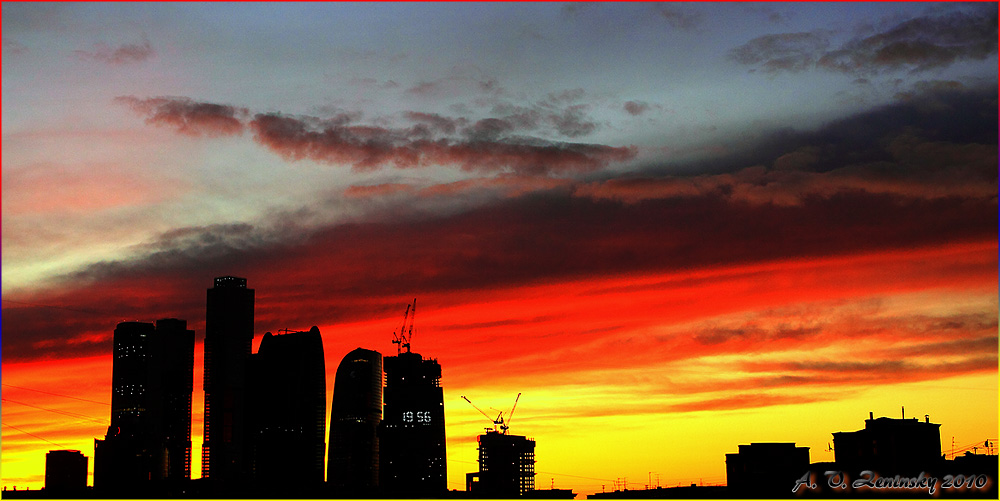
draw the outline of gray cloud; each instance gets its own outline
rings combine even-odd
[[[675,5],[665,4],[658,7],[658,11],[671,27],[684,30],[692,30],[702,23],[702,14],[686,7]]]
[[[961,11],[937,15],[928,15],[903,21],[870,35],[856,37],[835,48],[830,49],[831,33],[823,31],[775,34],[758,37],[732,50],[729,55],[732,60],[767,72],[800,71],[818,68],[855,75],[866,75],[889,71],[904,70],[919,72],[947,66],[962,60],[983,60],[997,52],[997,13],[995,6],[968,12]]]
[[[125,44],[115,48],[106,45],[102,43],[95,44],[93,51],[87,51],[79,50],[74,52],[80,59],[97,61],[113,65],[133,64],[143,62],[153,57],[156,53],[148,40],[144,40],[141,44]]]
[[[629,101],[624,104],[624,108],[630,115],[637,116],[642,114],[650,109],[650,104],[640,101]]]

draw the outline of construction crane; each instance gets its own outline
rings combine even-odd
[[[518,402],[521,395],[521,393],[519,392],[512,407],[512,408],[508,414],[506,426],[503,429],[505,433],[509,427],[511,421]]]
[[[400,346],[397,349],[397,355],[401,353],[404,347],[409,354],[410,350],[410,341],[412,338],[413,324],[413,320],[415,316],[416,299],[415,297],[412,304],[408,304],[405,312],[403,322],[398,334],[394,330],[392,343]],[[410,322],[408,333],[406,327],[408,317]]]
[[[505,423],[502,410],[500,411],[495,419],[473,403],[464,395],[460,396],[494,424],[494,432],[498,431],[503,434],[508,434],[509,427],[509,423],[512,417],[521,393],[518,393],[511,411],[508,413],[507,422]]]
[[[466,396],[462,395],[461,397],[478,411],[486,417],[491,420],[494,425],[494,431],[497,431],[497,426],[502,425],[503,421],[502,416],[502,412],[498,415],[496,419],[493,418],[488,414],[469,400]]]

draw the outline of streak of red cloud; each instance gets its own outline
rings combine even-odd
[[[520,142],[502,139],[489,140],[413,139],[408,131],[366,126],[345,126],[329,124],[317,127],[302,119],[272,114],[259,114],[249,123],[257,142],[291,160],[310,159],[322,163],[351,165],[358,170],[368,170],[391,164],[401,168],[408,168],[432,165],[459,165],[463,170],[494,172],[509,169],[521,173],[572,172],[586,172],[605,166],[612,162],[623,162],[635,157],[635,147],[617,147],[589,144],[546,142],[542,141]]]
[[[531,192],[548,190],[571,185],[572,180],[546,177],[511,175],[488,178],[477,178],[430,186],[419,191],[419,196],[430,197],[452,196],[478,190],[490,190],[498,192],[507,197],[518,197]]]
[[[115,99],[116,102],[126,105],[138,114],[146,116],[146,123],[171,127],[181,134],[198,137],[203,136],[211,137],[230,136],[242,134],[244,126],[242,119],[249,113],[246,109],[233,106],[194,101],[188,98],[178,97],[162,97],[142,99],[131,96],[122,96]]]
[[[392,183],[384,183],[386,184],[368,185],[357,185],[348,187],[344,191],[345,196],[353,198],[369,198],[395,195],[401,193],[409,193],[414,191],[414,187],[408,184]]]

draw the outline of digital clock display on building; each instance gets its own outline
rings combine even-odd
[[[402,414],[402,421],[405,423],[410,423],[431,424],[431,415],[429,411],[403,411]]]

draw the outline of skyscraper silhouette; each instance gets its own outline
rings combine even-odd
[[[111,422],[105,440],[95,440],[95,488],[107,490],[141,490],[147,488],[150,481],[178,482],[190,478],[190,428],[193,379],[194,332],[186,329],[186,321],[174,319],[162,319],[155,323],[123,322],[115,328],[112,385],[112,403]]]
[[[247,289],[247,279],[228,276],[215,278],[214,287],[207,290],[207,301],[205,335],[204,389],[205,393],[204,420],[204,438],[202,454],[202,477],[209,479],[216,485],[245,481],[248,477],[248,467],[245,456],[246,426],[245,420],[247,365],[254,333],[254,289]]]
[[[288,332],[282,336],[265,333],[257,353],[251,358],[249,397],[251,411],[246,419],[250,437],[248,445],[251,449],[253,474],[256,485],[265,489],[280,489],[286,493],[290,487],[304,493],[316,493],[323,483],[324,471],[326,399],[325,362],[322,338],[318,328],[314,326],[307,332]]]
[[[382,418],[383,378],[382,355],[376,351],[357,348],[344,357],[337,369],[330,418],[329,458],[327,468],[327,482],[330,487],[341,492],[364,494],[378,486],[379,474],[379,449],[378,428]]]
[[[383,364],[386,376],[384,415],[380,431],[380,485],[386,494],[400,497],[441,495],[447,491],[446,454],[443,397],[443,391],[440,385],[441,367],[435,359],[423,359],[419,354],[410,352],[408,345],[406,350],[393,357],[384,357]]]

